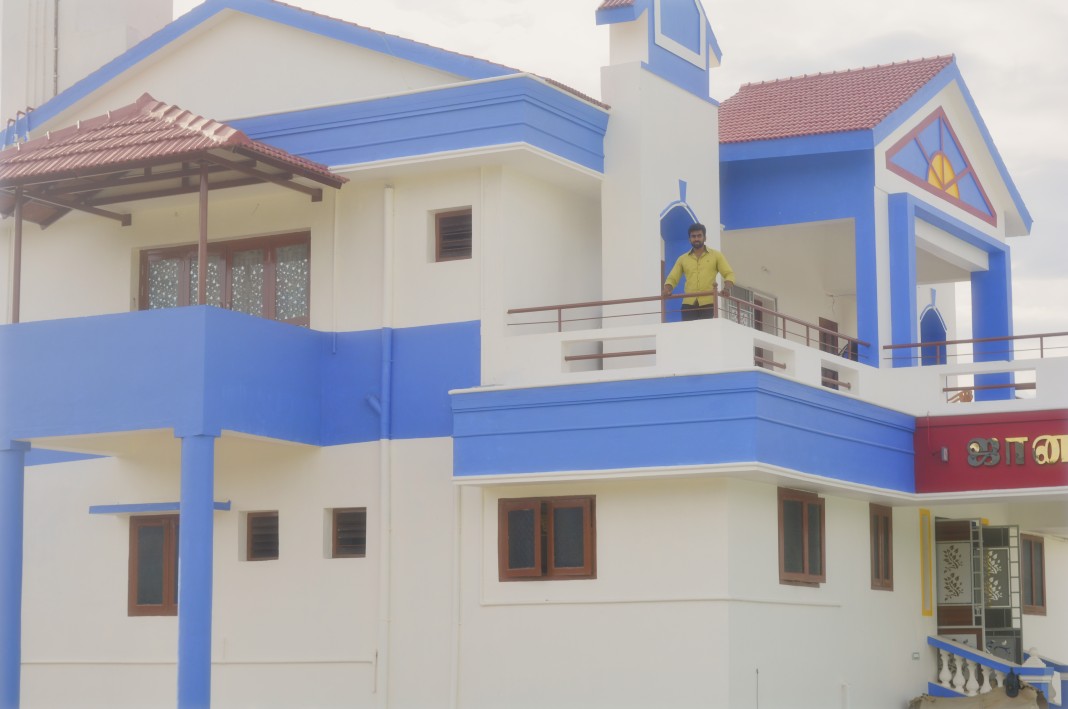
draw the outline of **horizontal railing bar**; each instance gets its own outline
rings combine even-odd
[[[563,310],[588,307],[604,306],[668,300],[697,297],[712,296],[717,295],[716,290],[691,293],[674,294],[667,296],[662,295],[599,301],[593,301],[545,306],[510,309],[506,312],[510,315],[535,312]]]
[[[829,388],[843,388],[847,390],[851,390],[851,384],[845,381],[826,378],[822,378],[823,385]]]
[[[804,327],[809,331],[830,335],[850,343],[855,343],[859,346],[870,347],[869,343],[839,332],[822,327],[756,304],[736,298],[727,294],[722,294],[720,297],[727,301],[733,302],[742,308],[760,311],[775,318],[780,318],[785,321],[794,323]],[[724,312],[721,305],[716,316],[731,319]],[[783,332],[800,336],[800,333],[790,333],[783,325]]]
[[[955,387],[945,387],[941,390],[946,393],[951,392],[961,392],[1012,388],[1024,390],[1032,390],[1036,389],[1036,383],[1022,383],[995,384],[987,385],[982,385]]]
[[[770,359],[759,357],[754,357],[754,362],[757,364],[765,364],[774,367],[782,369],[786,369],[786,364]]]
[[[931,347],[947,345],[979,343],[1010,341],[1028,339],[1062,337],[1068,337],[1068,332],[1059,332],[1055,333],[1041,333],[1026,335],[1018,335],[998,337],[965,339],[933,342],[883,345],[883,349],[887,350],[908,348],[925,347]]]
[[[618,357],[649,355],[656,355],[656,349],[646,350],[627,351],[608,353],[595,354],[573,355],[565,356],[564,361],[570,361],[613,358]]]

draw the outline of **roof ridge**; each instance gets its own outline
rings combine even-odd
[[[933,56],[861,67],[799,75],[755,82],[748,82],[741,85],[742,89],[755,86],[771,85],[799,80],[858,73],[880,69],[947,60],[946,65],[955,59],[955,54],[950,54]]]

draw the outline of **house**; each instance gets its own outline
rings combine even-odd
[[[746,86],[720,107],[707,93],[721,51],[700,2],[605,0],[595,15],[612,37],[600,100],[538,76],[266,0],[209,0],[17,121],[4,134],[0,165],[5,315],[0,346],[0,706],[500,707],[901,706],[919,693],[983,694],[1015,672],[1060,705],[1068,650],[1068,416],[1068,366],[1053,353],[1057,338],[1012,331],[1010,245],[1032,221],[951,55]],[[711,321],[677,322],[677,297],[661,299],[660,287],[695,221],[729,257],[738,281]],[[970,300],[973,340],[957,342],[956,297]],[[1045,356],[1013,359],[1021,337]]]

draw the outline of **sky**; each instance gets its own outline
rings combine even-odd
[[[722,102],[744,83],[955,53],[962,75],[1035,222],[1030,235],[1012,239],[1015,329],[1018,334],[1068,331],[1068,99],[1068,0],[892,0],[701,0],[723,53],[722,66],[713,72],[712,96]],[[599,68],[608,63],[608,28],[595,25],[595,11],[602,0],[288,0],[289,4],[552,78],[599,98]],[[173,0],[176,17],[198,4],[195,0]]]

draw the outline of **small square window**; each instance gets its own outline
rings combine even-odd
[[[247,536],[246,557],[247,561],[270,560],[275,560],[279,558],[279,518],[277,510],[267,512],[247,512]]]
[[[499,577],[500,581],[559,579],[591,579],[596,577],[595,508],[593,496],[499,499],[498,549],[499,553]]]
[[[872,503],[869,507],[870,528],[871,566],[871,588],[877,590],[893,590],[893,545],[892,512],[891,508]]]
[[[435,258],[436,262],[470,259],[472,255],[472,211],[469,207],[464,209],[439,212],[434,215],[435,231]]]
[[[366,517],[366,508],[347,508],[332,510],[331,558],[350,558],[366,556],[366,534],[367,530]]]
[[[1020,534],[1021,566],[1020,570],[1022,591],[1022,612],[1026,614],[1039,615],[1046,615],[1047,607],[1045,594],[1044,553],[1044,538],[1032,535]]]
[[[794,490],[780,488],[778,492],[779,546],[779,561],[780,583],[798,585],[817,586],[826,580],[824,500],[816,494]]]

